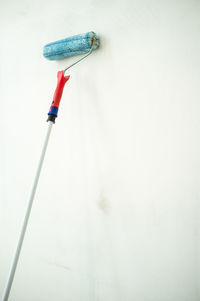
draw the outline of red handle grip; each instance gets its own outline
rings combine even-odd
[[[47,121],[55,121],[55,119],[57,116],[59,106],[63,91],[65,84],[68,80],[69,80],[70,76],[64,76],[64,71],[58,71],[57,76],[57,84],[56,89],[54,93],[53,100],[48,114],[49,116]]]
[[[57,85],[54,95],[52,105],[58,108],[59,106],[63,91],[65,84],[68,80],[69,80],[70,76],[64,76],[64,72],[62,71],[58,71],[57,76]]]

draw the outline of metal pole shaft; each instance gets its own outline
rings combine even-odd
[[[40,175],[41,170],[45,155],[53,123],[53,122],[49,121],[48,124],[48,128],[44,143],[41,154],[40,158],[36,172],[32,188],[28,202],[27,207],[22,225],[19,237],[16,248],[11,266],[8,278],[3,295],[1,301],[7,301],[9,297],[10,292],[14,277],[17,265],[25,234],[30,214],[35,194]]]

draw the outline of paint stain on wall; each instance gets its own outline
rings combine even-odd
[[[105,215],[109,215],[111,207],[110,209],[110,203],[107,197],[102,193],[101,193],[97,201],[97,205],[98,209],[102,211]]]

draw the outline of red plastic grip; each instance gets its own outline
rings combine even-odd
[[[63,91],[65,84],[68,80],[69,80],[70,76],[64,76],[64,71],[59,71],[57,74],[57,85],[56,89],[54,93],[53,100],[50,109],[48,113],[48,117],[47,121],[51,121],[55,123],[55,119],[57,118],[58,110],[59,106]]]
[[[52,106],[54,106],[58,108],[59,108],[59,106],[62,95],[65,84],[69,79],[70,78],[69,74],[68,76],[64,76],[64,72],[62,71],[58,71],[57,76],[57,85],[54,95],[53,99]]]

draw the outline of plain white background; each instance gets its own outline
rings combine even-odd
[[[42,57],[43,44],[73,35],[93,30],[101,36],[101,48],[70,71],[71,77],[65,87],[58,119],[53,129],[20,259],[9,301],[95,301],[200,301],[199,254],[200,218],[199,214],[200,186],[199,134],[200,126],[200,82],[199,78],[200,68],[200,2],[195,0],[111,0],[35,1],[27,0],[15,1],[8,0],[0,2],[0,101],[1,105],[0,122],[1,145],[0,150],[1,173],[0,192],[0,294],[4,287],[34,175],[47,127],[46,118],[56,84],[56,73],[77,58],[72,58],[58,62],[50,62]]]

